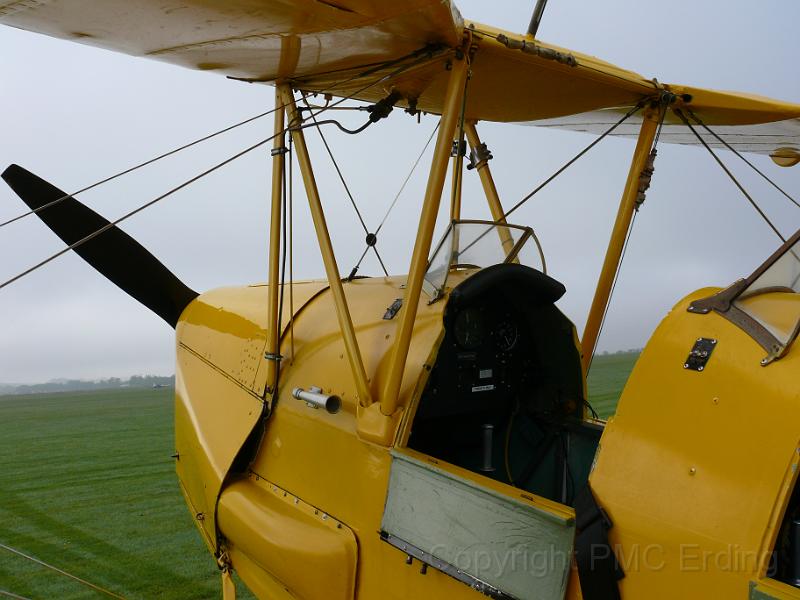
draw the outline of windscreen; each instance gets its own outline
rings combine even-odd
[[[501,263],[518,261],[544,272],[543,255],[537,241],[529,243],[532,233],[531,229],[519,226],[480,221],[454,221],[449,227],[433,253],[425,279],[435,295],[441,294],[447,283],[448,274],[457,270],[479,269]]]

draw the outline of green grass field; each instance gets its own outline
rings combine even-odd
[[[201,542],[179,492],[173,464],[173,389],[124,390],[0,397],[0,542],[51,564],[127,598],[218,598],[219,580],[214,561]],[[104,597],[78,583],[10,553],[0,548],[0,589],[32,599]]]
[[[617,402],[627,380],[639,356],[637,352],[626,352],[626,353],[603,355],[596,355],[592,363],[588,378],[589,401],[600,416],[605,419],[613,414],[616,408]]]
[[[204,546],[180,495],[173,465],[173,389],[148,390],[108,390],[91,392],[0,397],[0,542],[127,598],[168,598],[181,599],[220,598],[219,575],[213,560]],[[0,548],[0,590],[33,600],[106,597],[74,581]],[[597,356],[590,377],[591,402],[603,417],[612,414],[620,391],[636,359],[636,354]],[[240,584],[237,589],[244,598],[244,587]]]

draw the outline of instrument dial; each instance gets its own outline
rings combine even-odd
[[[454,326],[454,333],[456,341],[460,347],[466,350],[474,350],[480,347],[484,342],[486,331],[485,323],[481,311],[476,308],[467,308],[457,314]]]
[[[498,348],[503,352],[510,352],[516,345],[519,337],[519,333],[516,325],[511,319],[504,319],[497,327],[495,332]]]

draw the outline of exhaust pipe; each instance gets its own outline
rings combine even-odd
[[[297,399],[306,402],[307,406],[314,409],[324,408],[329,414],[335,414],[341,409],[341,399],[335,395],[328,395],[321,393],[322,389],[313,385],[307,392],[301,388],[294,388],[292,392],[292,396]]]

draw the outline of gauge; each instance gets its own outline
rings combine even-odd
[[[467,308],[458,313],[455,320],[454,329],[455,339],[459,346],[466,350],[474,350],[481,346],[484,340],[486,327],[484,321],[483,316],[480,310],[476,308]]]
[[[496,338],[498,347],[503,352],[509,352],[516,346],[519,336],[518,330],[516,324],[510,319],[505,319],[496,327],[494,334]]]

